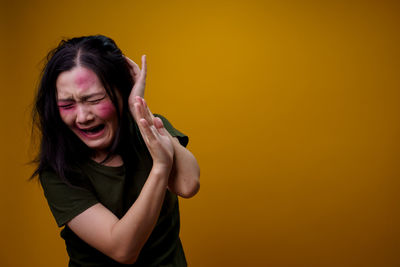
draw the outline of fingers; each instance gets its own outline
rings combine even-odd
[[[143,77],[141,78],[146,79],[147,73],[147,59],[146,55],[142,55],[142,59],[141,57],[142,63],[142,75]]]
[[[135,99],[135,113],[137,114],[138,118],[138,119],[143,118],[151,125],[153,125],[153,121],[154,117],[147,105],[146,101],[142,98],[138,96],[136,96]],[[137,105],[137,109],[136,107]]]
[[[132,60],[126,56],[124,56],[125,59],[131,68],[137,68],[135,67],[139,68],[137,64]]]
[[[144,90],[145,84],[146,84],[147,70],[147,60],[145,55],[143,55],[142,58],[142,69],[139,69],[138,67],[138,73],[135,78],[135,86],[139,88],[137,89]],[[142,96],[141,94],[140,96]]]
[[[166,135],[167,134],[162,121],[160,118],[156,117],[155,117],[153,121],[154,125],[157,130],[159,134],[164,135]]]
[[[143,119],[147,121],[148,124],[153,124],[152,121],[146,119],[144,112],[145,114],[143,106],[139,97],[136,97],[134,105],[135,111],[135,119],[138,124],[141,119]]]
[[[162,120],[160,118],[156,117],[155,119],[154,117],[154,125],[157,129],[164,128],[164,126]]]
[[[142,63],[142,69],[140,69],[138,65],[132,60],[129,58],[125,56],[124,56],[127,62],[130,67],[130,71],[132,76],[134,79],[134,81],[137,81],[138,79],[145,80],[147,75],[147,62],[146,55],[142,55],[141,59]]]
[[[149,124],[153,124],[153,121],[154,117],[147,105],[146,101],[142,98],[141,97],[141,101],[143,106],[144,116],[146,120],[150,122],[151,120],[151,123]]]
[[[172,141],[164,127],[163,123],[160,118],[155,118],[150,111],[144,99],[136,95],[134,106],[135,120],[138,125],[140,132],[147,147],[153,159],[153,164],[163,165],[170,168],[173,161],[174,150]]]
[[[157,139],[157,134],[154,128],[154,126],[149,125],[149,123],[144,119],[140,119],[139,124],[139,125],[142,135],[146,142],[147,143],[149,144]]]
[[[146,121],[147,125],[152,126],[154,126],[158,133],[163,136],[167,135],[166,129],[164,127],[163,123],[161,119],[153,116],[148,107],[145,100],[144,99],[140,97],[136,97],[135,99],[136,101],[134,105],[135,105],[135,112],[137,117],[136,120],[139,124],[142,120]]]
[[[129,67],[131,75],[134,80],[137,80],[139,77],[140,73],[140,69],[138,65],[132,60],[129,58],[125,56],[124,56],[130,68]]]
[[[141,59],[142,61],[142,69],[140,69],[138,65],[130,59],[127,57],[125,57],[128,64],[129,64],[130,70],[134,83],[129,99],[129,103],[134,104],[132,103],[136,102],[135,97],[136,96],[144,97],[144,93],[146,84],[147,68],[147,59],[145,55],[143,55]]]
[[[150,142],[156,139],[156,135],[157,133],[155,127],[154,128],[152,121],[151,123],[144,118],[143,113],[143,108],[141,104],[142,103],[137,102],[134,104],[135,108],[136,117],[135,119],[139,127],[139,129],[143,138],[147,144],[150,144]]]
[[[150,124],[146,119],[142,118],[140,118],[138,122],[139,129],[144,140],[149,150],[152,155],[156,156],[157,155],[151,152],[155,152],[158,149],[165,146],[166,144],[166,140],[170,141],[167,135],[166,129],[164,127],[162,121],[158,118],[154,118],[153,123],[154,124]],[[140,104],[136,102],[136,106],[139,108]]]

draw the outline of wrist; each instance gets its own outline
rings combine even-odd
[[[152,165],[151,173],[159,177],[166,177],[167,180],[171,171],[172,167],[170,164],[166,164],[153,162],[153,167]]]

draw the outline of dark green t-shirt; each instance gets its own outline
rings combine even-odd
[[[79,238],[66,224],[76,216],[99,202],[121,219],[137,198],[151,170],[152,161],[143,141],[136,147],[135,160],[130,162],[129,167],[124,160],[124,165],[119,167],[111,167],[102,165],[92,160],[82,163],[67,175],[74,175],[74,181],[82,181],[78,186],[67,185],[52,171],[42,172],[39,177],[43,188],[46,199],[59,227],[65,226],[60,234],[65,241],[70,260],[69,266],[91,266],[95,267],[126,266],[115,261],[89,245]],[[159,218],[152,233],[142,249],[136,263],[130,266],[187,266],[179,235],[180,222],[177,196],[167,190]],[[165,127],[171,135],[177,137],[182,145],[186,146],[189,138],[175,129],[163,116],[155,115],[162,119]],[[138,134],[136,126],[131,126],[131,134]]]

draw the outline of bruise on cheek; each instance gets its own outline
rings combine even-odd
[[[59,112],[61,116],[63,116],[71,114],[74,110],[76,108],[72,107],[66,108],[62,107],[58,107]]]
[[[115,108],[112,102],[110,101],[105,101],[100,103],[96,106],[97,108],[97,109],[99,116],[104,117],[102,118],[107,118],[113,116],[115,113]]]

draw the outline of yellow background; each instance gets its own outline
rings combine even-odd
[[[165,115],[177,128],[191,136],[189,147],[197,157],[202,169],[200,193],[194,199],[181,201],[182,239],[190,266],[305,266],[400,266],[400,218],[399,213],[400,163],[400,6],[398,1],[259,1],[251,0],[229,1],[14,1],[1,1],[0,84],[1,164],[0,211],[0,266],[66,266],[67,258],[63,241],[38,184],[26,181],[33,169],[27,162],[31,159],[29,118],[31,106],[43,58],[62,38],[100,33],[112,37],[126,54],[137,61],[144,52],[148,55],[149,69],[146,96],[152,111]]]

